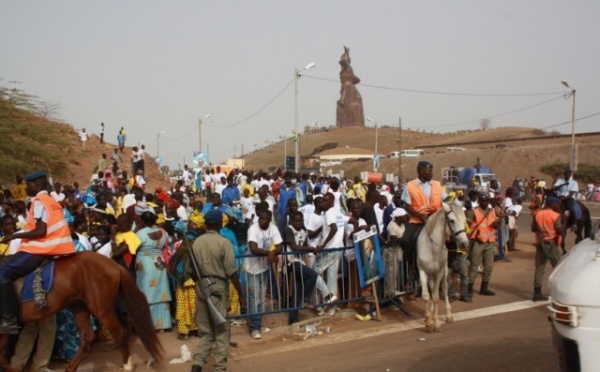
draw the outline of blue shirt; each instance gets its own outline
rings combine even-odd
[[[297,197],[296,188],[292,185],[288,190],[287,185],[283,184],[279,191],[280,192],[279,199],[277,205],[277,213],[280,218],[286,216],[288,199],[289,200]]]
[[[222,191],[222,203],[228,205],[233,206],[234,202],[240,202],[240,195],[239,191],[237,187],[233,185],[225,187]]]

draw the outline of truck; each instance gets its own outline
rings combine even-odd
[[[482,166],[478,168],[472,167],[456,167],[453,166],[442,168],[442,173],[441,180],[442,186],[446,187],[447,192],[460,190],[464,192],[473,189],[479,192],[484,192],[488,191],[489,185],[491,180],[497,179],[491,168]]]
[[[597,236],[582,241],[573,247],[558,264],[549,278],[550,292],[549,319],[551,324],[553,343],[558,355],[559,371],[598,371],[600,363],[600,357],[598,351],[600,347],[600,293],[597,289],[600,282],[600,240]]]

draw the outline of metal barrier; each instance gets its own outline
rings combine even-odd
[[[303,310],[307,308],[324,311],[337,305],[357,303],[349,307],[357,307],[359,303],[369,300],[369,287],[364,289],[360,287],[358,268],[356,264],[354,247],[342,247],[322,250],[319,254],[292,252],[282,252],[277,264],[270,265],[264,273],[254,275],[247,273],[243,268],[238,271],[242,284],[243,295],[247,304],[247,310],[239,314],[230,314],[229,319],[249,318],[266,315]],[[390,301],[408,315],[401,307],[401,296],[417,291],[419,278],[407,277],[408,268],[402,257],[402,249],[383,247],[385,279],[377,284],[384,290],[378,290],[380,302]],[[306,290],[305,286],[311,275],[307,276],[299,265],[292,261],[302,255],[304,264],[319,276],[314,289],[307,303],[302,300]],[[236,255],[236,260],[251,258],[267,258],[248,254]],[[331,291],[336,296],[333,301],[325,302],[326,291]]]

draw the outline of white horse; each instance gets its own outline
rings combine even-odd
[[[469,241],[465,229],[466,218],[461,205],[457,201],[449,203],[442,203],[442,208],[431,215],[428,219],[424,227],[419,234],[417,240],[417,261],[422,289],[422,296],[425,301],[425,324],[427,332],[440,331],[438,312],[439,292],[441,282],[445,298],[446,320],[447,324],[453,322],[450,304],[448,298],[448,287],[447,283],[448,269],[447,265],[448,253],[445,244],[447,237],[454,237],[458,246],[468,247]]]

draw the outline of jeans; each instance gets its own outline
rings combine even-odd
[[[302,307],[309,301],[316,284],[318,276],[316,272],[300,262],[294,262],[288,267],[289,273],[293,278],[293,288],[289,289],[293,297],[293,302],[291,303],[291,307]],[[291,324],[298,321],[298,310],[292,310],[289,314],[289,323]]]
[[[331,252],[323,251],[318,255],[315,263],[314,270],[318,275],[316,284],[317,288],[324,298],[328,295],[337,295],[338,285],[337,280],[338,274],[338,270],[342,253],[341,251],[335,251]],[[327,284],[323,279],[322,273],[327,269]]]
[[[39,255],[21,251],[20,251],[15,254],[7,257],[0,268],[0,283],[8,280],[13,281],[18,278],[27,275],[40,265],[48,256]]]
[[[257,274],[247,274],[248,292],[248,313],[251,314],[263,313],[267,286],[269,282],[269,278],[268,271]],[[250,332],[255,330],[260,331],[261,327],[262,315],[257,315],[249,318],[249,322]]]

